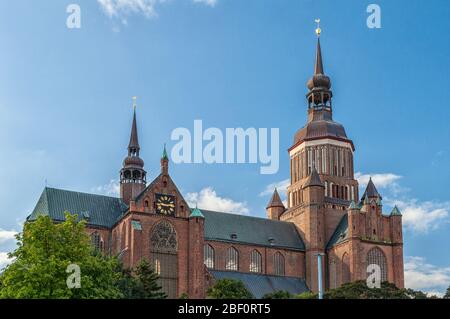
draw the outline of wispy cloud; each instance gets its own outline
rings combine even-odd
[[[171,2],[171,0],[97,0],[101,8],[106,15],[111,18],[117,18],[121,20],[123,24],[127,24],[127,17],[131,15],[142,15],[147,18],[152,18],[158,16],[156,8],[160,5]],[[202,4],[210,7],[214,7],[217,3],[217,0],[192,0],[193,3]]]
[[[404,270],[405,278],[405,287],[426,292],[430,295],[435,295],[442,296],[443,293],[450,284],[450,267],[440,267],[427,263],[425,258],[421,257],[410,256],[405,258]]]
[[[117,197],[120,195],[120,185],[119,181],[115,179],[111,179],[109,183],[91,188],[91,192],[108,196]]]
[[[194,192],[186,194],[185,198],[189,205],[194,208],[197,204],[200,209],[212,210],[215,211],[219,211],[229,213],[247,215],[249,214],[249,210],[246,203],[244,202],[235,201],[232,199],[219,196],[216,192],[212,187],[205,187],[199,192]]]
[[[450,202],[429,201],[422,201],[416,198],[409,197],[409,189],[401,185],[402,176],[392,173],[364,174],[358,171],[355,176],[359,183],[362,191],[368,183],[370,176],[377,188],[385,190],[381,192],[385,203],[389,206],[397,205],[403,216],[403,224],[405,228],[417,233],[427,233],[445,224],[449,221],[450,211]]]
[[[8,253],[6,252],[0,252],[0,271],[14,260],[15,259],[12,259],[8,258]]]
[[[15,236],[17,233],[16,231],[12,230],[6,230],[0,229],[0,244],[2,244],[6,242],[11,240],[15,240]]]
[[[290,183],[290,179],[286,179],[281,181],[272,183],[266,186],[266,188],[258,195],[262,197],[272,195],[273,192],[275,188],[277,188],[279,192],[280,196],[285,196],[285,194],[286,190]]]

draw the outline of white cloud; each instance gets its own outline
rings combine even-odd
[[[361,172],[357,172],[356,174],[355,172],[355,179],[357,179],[359,184],[361,187],[365,187],[368,183],[370,178],[372,178],[372,180],[377,188],[385,188],[396,184],[397,181],[402,178],[402,176],[391,173],[371,174],[362,174]]]
[[[6,252],[0,252],[0,271],[6,266],[11,263],[14,259],[12,259],[8,258],[8,253]]]
[[[12,230],[6,230],[0,229],[0,244],[2,244],[6,242],[6,241],[15,240],[15,236],[17,233],[16,231]]]
[[[124,18],[128,16],[140,14],[148,18],[156,17],[158,15],[156,9],[157,6],[171,1],[169,0],[97,0],[100,6],[106,15],[111,18],[119,18],[123,24],[127,24],[127,20]],[[203,4],[213,8],[217,4],[217,0],[191,0],[195,3]]]
[[[442,296],[442,294],[450,284],[450,267],[445,267],[441,268],[426,262],[425,258],[411,256],[405,258],[404,270],[405,278],[405,287],[423,291],[431,295],[435,295]]]
[[[258,195],[262,197],[264,196],[271,195],[273,194],[275,188],[277,188],[279,193],[281,197],[285,196],[285,194],[286,190],[290,183],[290,179],[287,179],[267,185],[265,189]]]
[[[217,3],[217,0],[193,0],[194,3],[199,3],[204,4],[208,6],[214,7]]]
[[[100,194],[108,196],[117,197],[120,195],[120,184],[118,180],[112,179],[111,178],[110,182],[104,185],[98,186],[91,188],[91,192]]]
[[[387,200],[387,203],[392,206],[397,205],[403,215],[402,220],[404,227],[408,228],[419,233],[426,233],[432,230],[434,230],[448,222],[450,207],[450,203],[448,202],[441,203],[432,201],[420,202],[416,199],[406,200],[399,200],[395,199],[393,200]]]
[[[450,202],[425,201],[421,201],[415,198],[410,198],[408,195],[409,189],[402,186],[399,182],[402,176],[391,173],[365,174],[358,172],[354,174],[361,187],[360,191],[362,194],[371,176],[376,187],[385,190],[382,195],[384,199],[385,204],[392,207],[396,204],[404,217],[402,218],[404,227],[417,233],[426,233],[439,227],[448,222],[450,214]]]
[[[186,201],[188,202],[189,206],[194,207],[197,205],[201,209],[217,211],[236,214],[249,215],[249,210],[245,202],[241,202],[235,201],[231,199],[218,196],[215,190],[211,187],[206,187],[199,192],[187,193],[185,197]]]

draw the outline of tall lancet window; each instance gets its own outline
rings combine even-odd
[[[250,268],[250,272],[261,273],[262,271],[262,257],[260,253],[256,250],[253,250],[251,254]]]
[[[156,225],[150,235],[150,249],[151,261],[153,268],[159,276],[159,284],[167,296],[167,297],[172,299],[177,297],[178,274],[177,235],[173,226],[167,221],[163,220]]]
[[[384,282],[388,280],[387,275],[387,265],[386,258],[383,252],[380,248],[376,247],[373,247],[368,253],[366,259],[366,267],[372,264],[378,265],[380,267],[381,275],[381,282]]]
[[[204,263],[208,269],[214,269],[215,267],[215,252],[214,248],[210,245],[209,244],[205,244],[204,247]]]
[[[237,250],[233,247],[229,247],[231,248],[228,248],[226,258],[226,263],[225,267],[227,271],[228,270],[237,271],[239,267],[238,268],[239,262],[239,254]]]
[[[273,262],[274,266],[274,274],[280,276],[284,276],[285,274],[285,263],[283,255],[279,252],[276,252],[274,256]]]

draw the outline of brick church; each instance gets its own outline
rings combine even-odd
[[[322,254],[323,289],[337,288],[344,283],[368,278],[367,265],[376,264],[380,267],[382,280],[394,283],[400,288],[404,285],[403,260],[402,217],[396,206],[388,215],[382,213],[382,198],[371,179],[361,197],[358,193],[358,182],[354,177],[353,154],[355,150],[352,140],[347,137],[344,127],[333,119],[331,80],[324,72],[320,43],[318,38],[314,74],[307,84],[307,124],[295,134],[292,146],[288,150],[290,157],[290,184],[287,190],[287,207],[283,204],[276,188],[267,206],[267,218],[250,217],[189,207],[170,174],[168,156],[165,149],[160,160],[161,168],[159,175],[149,183],[140,152],[136,115],[134,110],[128,153],[120,171],[120,198],[83,193],[45,187],[33,211],[27,220],[32,221],[40,214],[50,215],[56,222],[64,220],[64,211],[77,214],[87,221],[87,230],[96,249],[106,254],[119,256],[125,266],[134,266],[143,258],[150,262],[160,277],[160,284],[170,299],[186,294],[191,298],[204,298],[206,290],[216,279],[229,278],[240,279],[257,299],[266,293],[281,290],[297,293],[318,290],[318,254]]]

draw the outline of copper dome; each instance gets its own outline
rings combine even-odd
[[[144,162],[140,157],[134,156],[128,156],[124,159],[123,166],[135,166],[142,167],[144,166]]]
[[[340,124],[331,120],[319,120],[310,122],[305,126],[296,132],[294,139],[294,144],[299,143],[297,142],[311,139],[326,138],[326,137],[343,139],[348,140],[344,127]]]

